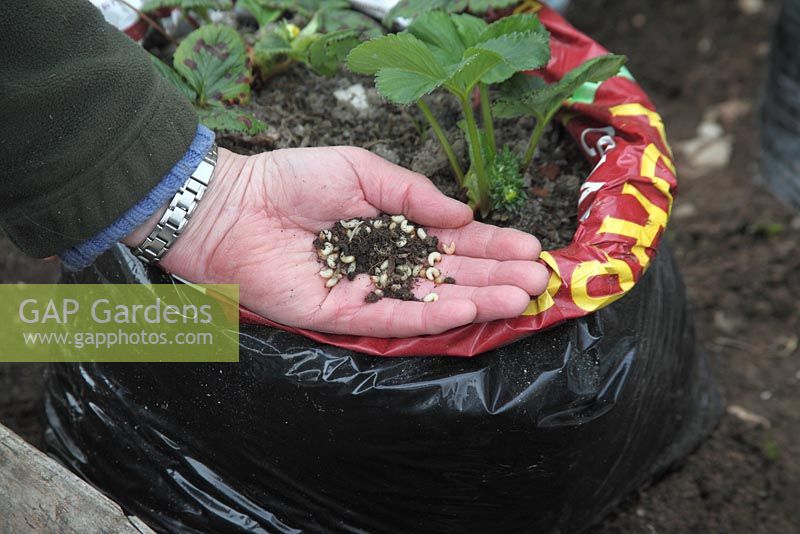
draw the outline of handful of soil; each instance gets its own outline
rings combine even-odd
[[[453,278],[443,276],[435,266],[442,256],[437,249],[439,244],[438,238],[431,236],[421,227],[413,224],[402,215],[382,215],[369,219],[357,218],[340,221],[329,229],[321,231],[313,243],[319,260],[323,266],[319,273],[328,288],[332,288],[344,277],[351,281],[360,273],[368,274],[376,287],[366,298],[366,302],[373,303],[385,297],[406,300],[417,300],[412,291],[418,278],[424,278],[438,284],[456,282]],[[421,300],[428,302],[436,301],[439,295],[430,293]],[[452,244],[444,250],[451,255],[454,248]]]

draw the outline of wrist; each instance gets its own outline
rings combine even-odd
[[[131,235],[126,236],[129,243],[135,243],[142,239],[142,235],[147,234],[133,252],[144,263],[157,263],[166,255],[191,222],[192,217],[214,178],[218,157],[217,145],[212,144],[211,148],[206,152],[196,168],[194,168],[178,190],[173,196],[168,206],[164,209],[163,204],[141,225]],[[152,227],[155,220],[163,210],[163,214]]]
[[[129,247],[134,248],[140,245],[150,234],[154,229],[168,207],[169,203],[167,202],[162,205],[147,221],[135,229],[121,240],[121,242]]]
[[[219,149],[215,175],[183,231],[158,264],[168,272],[174,273],[190,281],[211,283],[215,281],[209,270],[212,258],[235,221],[244,198],[242,191],[247,182],[245,169],[250,158],[232,153],[224,149]],[[129,236],[136,246],[149,236],[165,212],[166,206]],[[143,237],[138,241],[134,240]]]

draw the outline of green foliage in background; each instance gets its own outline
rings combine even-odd
[[[205,25],[190,33],[179,45],[175,52],[172,68],[153,56],[153,63],[162,75],[173,83],[194,105],[203,124],[217,131],[254,135],[266,129],[264,124],[237,106],[247,103],[250,97],[252,74],[248,65],[244,42],[239,34],[231,27],[219,25]]]

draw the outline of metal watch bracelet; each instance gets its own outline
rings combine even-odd
[[[215,143],[205,156],[197,168],[174,196],[165,212],[151,233],[134,251],[134,255],[145,263],[151,264],[160,261],[184,230],[192,215],[213,177],[217,160],[217,147]]]

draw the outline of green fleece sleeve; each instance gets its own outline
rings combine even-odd
[[[0,225],[21,250],[37,258],[57,254],[106,228],[143,197],[167,174],[191,144],[197,128],[197,115],[183,96],[154,70],[147,53],[116,28],[106,23],[97,9],[86,0],[10,0],[0,8]]]

